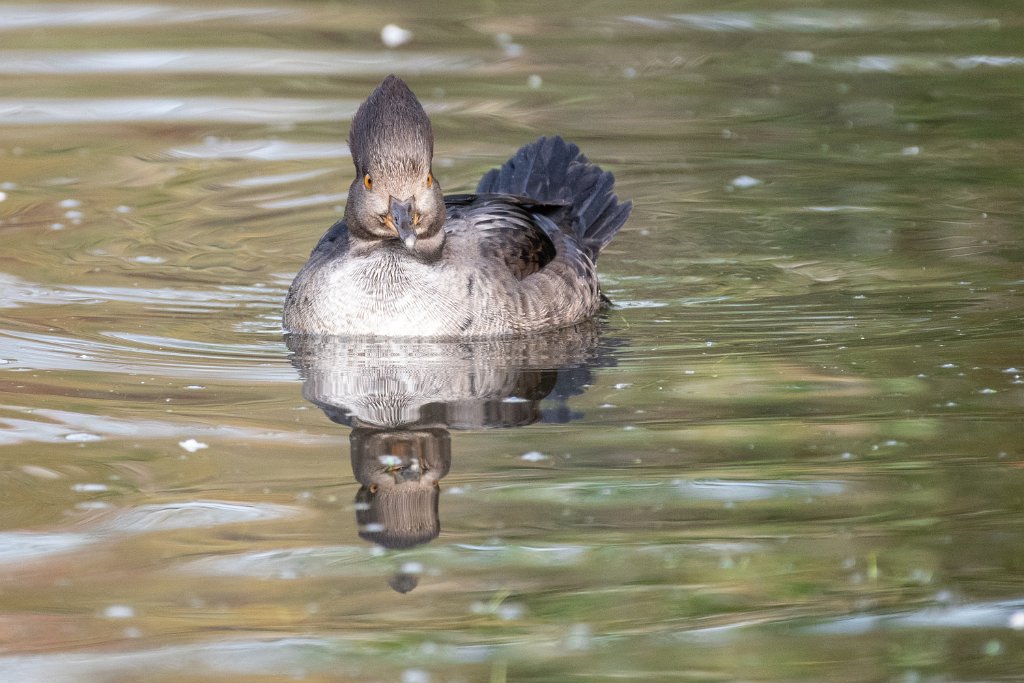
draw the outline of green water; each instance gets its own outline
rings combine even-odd
[[[1024,670],[1024,279],[1022,230],[1024,55],[1017,2],[793,5],[789,3],[392,3],[377,7],[290,0],[197,4],[0,4],[0,680],[21,681],[556,681],[577,680],[896,681],[1019,680]],[[279,316],[285,290],[320,234],[341,214],[352,171],[344,140],[354,107],[389,72],[405,76],[434,119],[437,178],[447,192],[470,191],[481,174],[537,135],[560,133],[616,174],[619,196],[634,200],[633,216],[599,261],[605,290],[617,305],[592,328],[516,344],[307,347],[283,339]],[[383,508],[365,503],[369,485],[393,474],[372,467],[388,451],[423,452],[439,487],[408,495],[416,529],[387,542],[433,539],[404,549],[380,546]],[[379,33],[390,22],[412,32],[409,42],[385,49]]]

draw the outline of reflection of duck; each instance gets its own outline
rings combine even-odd
[[[350,452],[353,473],[360,484],[355,503],[360,537],[388,548],[406,548],[433,540],[440,532],[439,503],[440,481],[448,472],[451,461],[450,429],[509,427],[526,425],[540,420],[562,422],[572,418],[564,400],[585,390],[590,385],[592,365],[612,362],[600,349],[596,323],[590,323],[523,338],[449,342],[362,340],[334,336],[290,335],[286,340],[302,377],[304,397],[321,408],[331,420],[351,427]],[[402,570],[389,582],[399,593],[414,589],[418,580],[415,574]],[[544,400],[555,401],[554,409],[541,408]]]
[[[433,138],[430,122],[415,96],[399,78],[390,75],[362,104],[352,122],[349,140],[357,175],[350,188],[343,220],[327,231],[292,284],[284,308],[284,325],[290,332],[398,338],[478,338],[512,336],[572,325],[593,316],[603,304],[594,265],[601,249],[608,244],[630,214],[631,203],[619,204],[613,190],[613,176],[590,162],[577,147],[557,137],[541,139],[520,149],[509,161],[482,177],[475,195],[444,196],[432,173]]]
[[[453,428],[509,427],[529,424],[544,418],[539,401],[547,397],[563,400],[584,391],[590,380],[589,365],[608,363],[608,356],[600,352],[597,322],[589,321],[580,325],[529,337],[448,342],[434,341],[360,340],[334,336],[288,335],[287,343],[303,379],[303,397],[321,408],[331,420],[349,426],[387,429],[433,426]],[[550,415],[560,415],[559,422],[570,418],[561,404]]]

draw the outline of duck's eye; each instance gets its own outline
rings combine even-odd
[[[432,173],[430,172],[429,171],[426,180],[426,184],[428,188],[432,188],[433,180]]]
[[[369,174],[366,174],[363,179],[364,186],[368,190],[372,190],[373,182]]]

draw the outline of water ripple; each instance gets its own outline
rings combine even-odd
[[[169,288],[136,288],[109,286],[72,285],[51,287],[0,273],[0,308],[17,308],[44,305],[85,304],[98,304],[112,302],[139,304],[164,309],[170,304],[176,308],[186,303],[193,309],[217,310],[244,307],[277,307],[284,298],[284,291],[271,287],[234,285],[222,285],[213,290],[192,290]]]
[[[99,520],[85,532],[0,532],[0,565],[15,564],[76,550],[82,547],[117,536],[184,529],[202,528],[237,523],[248,523],[281,519],[298,516],[298,509],[274,504],[247,504],[202,500],[174,503],[143,505],[118,511]]]
[[[351,119],[361,102],[354,100],[343,100],[255,97],[220,97],[164,98],[129,97],[125,98],[41,98],[0,99],[0,125],[32,125],[163,122],[205,122],[267,124],[328,121],[333,122]],[[452,110],[464,105],[454,102],[426,103],[422,104],[429,115]]]
[[[297,679],[307,678],[307,673],[323,673],[333,680],[343,675],[347,681],[360,679],[368,664],[385,661],[394,654],[395,638],[377,634],[375,645],[367,647],[365,636],[341,638],[279,636],[270,638],[222,639],[117,652],[91,650],[0,656],[0,678],[9,681],[46,681],[50,683],[81,683],[85,681],[138,680],[141,672],[158,672],[162,677],[180,680],[206,679],[209,675],[216,679],[241,677],[245,680],[274,678]],[[381,649],[368,656],[359,653]]]
[[[311,435],[290,432],[227,426],[210,426],[165,421],[120,418],[61,410],[0,405],[0,410],[9,415],[0,414],[0,445],[12,445],[22,443],[57,443],[98,441],[106,439],[168,439],[177,440],[199,436],[204,439],[245,440],[293,444],[298,443],[318,443],[323,440]],[[239,368],[238,376],[246,375],[245,368]],[[204,375],[190,370],[186,376]]]
[[[624,21],[640,26],[662,30],[683,27],[693,30],[716,32],[761,32],[784,31],[806,32],[893,31],[927,31],[972,28],[999,29],[1000,23],[997,19],[955,17],[934,13],[898,11],[886,12],[871,12],[832,10],[803,10],[768,12],[717,12],[672,14],[654,17],[636,15],[624,17]]]
[[[378,576],[392,567],[392,559],[366,546],[336,545],[243,553],[190,560],[177,566],[179,571],[210,576],[234,576],[264,579],[329,576]],[[603,549],[598,545],[498,545],[478,546],[467,544],[418,548],[417,558],[438,567],[474,567],[483,568],[500,566],[506,569],[513,566],[570,570],[583,566]],[[698,543],[686,548],[691,551],[702,549]]]
[[[849,484],[840,481],[745,480],[702,479],[698,480],[673,480],[669,482],[645,481],[574,482],[539,485],[532,482],[528,484],[505,484],[482,488],[486,495],[507,500],[524,500],[536,503],[553,502],[587,505],[616,505],[642,500],[646,503],[672,504],[687,501],[707,501],[730,503],[761,501],[778,499],[787,500],[798,499],[808,503],[819,497],[839,496],[849,492]]]
[[[330,142],[316,143],[301,143],[278,140],[232,140],[210,139],[201,144],[174,148],[164,152],[162,156],[171,159],[238,159],[268,161],[282,161],[324,159],[336,159],[350,156],[351,153],[347,144]],[[323,172],[317,171],[301,175],[293,174],[294,179],[307,179]],[[267,180],[261,183],[249,182],[250,185],[269,184]]]
[[[226,20],[237,21],[241,20],[266,19],[284,20],[295,11],[281,8],[242,7],[230,8],[202,9],[163,5],[39,3],[30,5],[5,5],[0,16],[0,30],[15,30],[51,27],[73,27],[131,25],[176,24]]]
[[[124,122],[214,122],[237,123],[286,123],[302,121],[333,121],[349,118],[355,113],[359,103],[354,100],[322,100],[287,98],[252,98],[199,97],[195,98],[64,98],[8,99],[0,100],[0,125],[40,125]]]
[[[961,56],[932,56],[912,55],[908,56],[886,55],[866,55],[834,62],[831,66],[836,71],[848,73],[910,73],[940,71],[962,71],[980,68],[1024,68],[1024,57],[1016,56],[971,55]]]
[[[392,72],[465,72],[482,63],[479,59],[431,53],[379,51],[363,53],[280,49],[218,48],[179,50],[16,50],[0,54],[0,74],[117,74],[130,73],[153,74],[241,74],[267,76],[278,75],[386,75]]]
[[[1010,628],[1020,631],[1021,616],[1024,611],[1024,600],[977,602],[944,606],[936,606],[898,614],[884,615],[868,614],[831,620],[807,629],[810,633],[853,635],[883,630],[906,629],[979,629]]]
[[[225,346],[209,343],[196,343],[164,337],[159,343],[143,347],[61,335],[21,332],[11,333],[0,331],[0,356],[5,362],[3,366],[6,372],[26,369],[144,374],[163,377],[198,380],[220,379],[226,381],[284,383],[295,382],[295,372],[284,358],[279,344]],[[134,341],[126,335],[125,340]]]

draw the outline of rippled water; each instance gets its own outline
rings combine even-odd
[[[588,6],[399,3],[380,8],[270,0],[265,4],[0,4],[0,536],[0,679],[24,681],[219,680],[501,681],[506,680],[1017,680],[1024,669],[1024,491],[1021,174],[1024,63],[1017,3],[858,3],[805,8],[778,3],[600,3]],[[282,338],[279,312],[286,287],[322,231],[341,213],[352,168],[344,138],[358,102],[390,71],[406,77],[435,121],[437,176],[448,192],[469,191],[481,174],[537,135],[560,132],[617,175],[620,196],[634,200],[633,218],[600,259],[605,289],[617,305],[596,325],[514,343],[357,345]],[[386,49],[380,31],[388,22],[412,32],[408,42]]]

